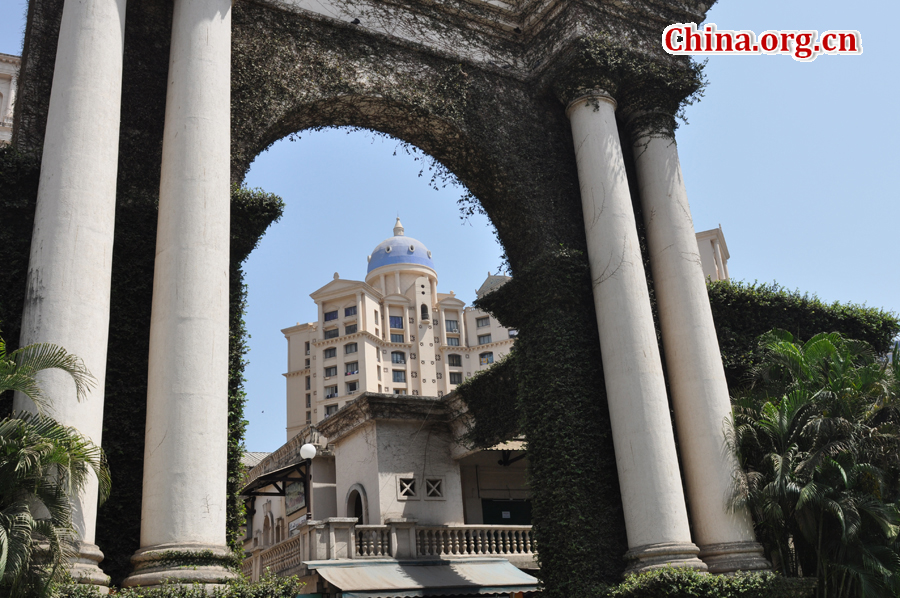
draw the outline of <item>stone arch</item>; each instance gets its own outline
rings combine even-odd
[[[369,504],[366,492],[364,486],[359,483],[354,483],[348,490],[344,504],[346,511],[345,517],[357,517],[359,525],[366,525],[370,524]]]

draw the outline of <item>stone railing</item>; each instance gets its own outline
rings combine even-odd
[[[419,559],[447,559],[480,556],[504,557],[517,567],[535,569],[535,549],[530,526],[455,525],[447,526],[417,526],[416,521],[409,519],[387,519],[384,525],[356,525],[356,518],[330,518],[322,521],[309,521],[299,534],[268,548],[255,551],[244,560],[242,567],[243,574],[256,582],[267,569],[277,575],[308,575],[304,561],[348,559],[389,558],[406,560]]]
[[[481,556],[534,555],[534,547],[531,534],[531,526],[424,526],[416,528],[416,553],[421,556]]]

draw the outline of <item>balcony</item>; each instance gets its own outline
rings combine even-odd
[[[298,535],[247,556],[242,565],[243,574],[255,582],[266,569],[279,576],[297,575],[304,576],[310,573],[304,562],[310,561],[353,559],[373,559],[422,560],[486,557],[502,557],[521,569],[536,569],[536,552],[530,525],[519,526],[483,525],[419,526],[413,519],[387,519],[386,525],[356,525],[356,518],[330,518],[322,521],[309,521]]]

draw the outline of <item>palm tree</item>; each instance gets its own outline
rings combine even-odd
[[[878,360],[867,345],[832,334],[820,334],[801,344],[785,331],[772,331],[759,339],[766,358],[755,371],[754,386],[735,401],[727,439],[742,468],[736,477],[733,505],[750,508],[760,537],[774,565],[787,576],[817,575],[820,596],[894,596],[900,594],[900,513],[896,507],[900,498],[900,442],[896,367]]]
[[[4,342],[0,338],[0,394],[10,390],[22,392],[33,400],[39,413],[19,413],[0,421],[0,587],[9,597],[45,595],[53,582],[62,579],[64,572],[61,566],[71,554],[73,541],[77,539],[72,520],[72,497],[79,493],[92,474],[98,477],[102,501],[109,494],[110,478],[102,450],[73,428],[64,426],[39,411],[48,403],[36,379],[37,372],[50,368],[61,369],[74,379],[79,400],[83,398],[94,381],[79,358],[52,344],[29,345],[7,355]]]

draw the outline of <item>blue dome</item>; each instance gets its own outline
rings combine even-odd
[[[411,237],[405,236],[403,228],[398,218],[394,231],[395,235],[381,242],[373,251],[369,258],[367,274],[380,267],[395,264],[412,264],[425,266],[435,271],[434,263],[431,258],[431,252],[419,241]]]

